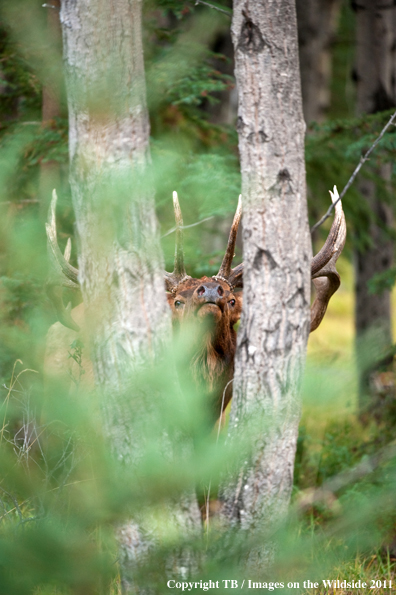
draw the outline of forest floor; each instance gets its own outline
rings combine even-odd
[[[296,468],[296,492],[320,485],[329,478],[354,466],[368,453],[372,453],[377,444],[382,446],[380,432],[376,424],[361,425],[357,416],[357,379],[354,355],[353,292],[353,280],[352,265],[341,259],[338,267],[342,280],[341,288],[332,298],[326,315],[319,329],[310,336],[306,371],[303,388],[303,408]],[[334,566],[331,576],[322,577],[341,581],[333,586],[323,586],[303,592],[308,595],[318,594],[356,595],[366,593],[377,594],[390,593],[396,586],[396,560],[394,551],[388,549],[386,542],[375,550],[367,548],[364,554],[359,554],[351,559],[345,559]],[[310,521],[315,531],[325,531],[329,517],[328,512],[312,507]],[[358,484],[351,484],[340,496],[336,494],[336,505],[340,505],[337,513],[329,516],[342,515],[343,501],[348,498],[348,489],[352,492],[360,491]],[[367,586],[363,588],[346,586],[345,581],[364,581]],[[393,309],[396,313],[396,291],[392,297]],[[395,524],[390,529],[390,536],[395,535]],[[396,337],[396,321],[394,316],[393,332]]]

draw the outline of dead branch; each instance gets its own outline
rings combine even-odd
[[[314,504],[323,503],[335,500],[335,494],[341,490],[371,474],[383,464],[390,461],[396,457],[396,444],[392,443],[375,454],[370,457],[366,457],[355,466],[334,476],[325,482],[318,488],[309,488],[299,493],[294,508],[298,512],[302,512]]]
[[[179,228],[181,229],[185,229],[193,227],[201,224],[205,222],[214,218],[214,216],[210,216],[192,224],[180,226]],[[161,239],[169,235],[177,230],[177,227],[174,227],[169,230],[163,235],[162,234]]]
[[[396,111],[390,119],[383,129],[380,134],[365,154],[360,160],[359,163],[341,193],[337,201],[330,206],[326,213],[311,229],[311,234],[320,226],[321,226],[326,219],[330,217],[331,213],[335,206],[344,196],[354,181],[358,173],[363,165],[368,159],[370,155],[379,143],[387,130],[394,122],[396,118]]]
[[[232,16],[232,12],[229,8],[228,11],[225,7],[223,8],[218,5],[202,0],[196,0],[194,5],[198,5],[201,4],[225,14],[230,17]]]

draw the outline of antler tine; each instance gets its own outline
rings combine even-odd
[[[328,236],[324,245],[317,255],[314,256],[311,263],[311,275],[313,276],[325,266],[329,262],[336,250],[338,245],[343,241],[345,244],[346,232],[346,224],[341,202],[339,199],[338,191],[335,185],[332,193],[330,190],[330,193],[333,204],[336,202],[335,207],[335,216]]]
[[[317,328],[325,315],[330,298],[340,286],[340,276],[336,269],[336,263],[344,247],[346,238],[346,223],[344,214],[342,209],[341,200],[335,206],[336,211],[335,218],[337,218],[336,226],[337,234],[332,243],[331,254],[330,259],[318,270],[312,274],[312,278],[316,292],[316,296],[311,308],[311,324],[310,333]],[[335,185],[332,193],[330,190],[331,199],[333,203],[338,200],[339,196]],[[330,233],[333,229],[335,221],[334,220]]]
[[[235,247],[238,229],[242,214],[242,195],[239,195],[238,206],[234,217],[229,236],[227,248],[219,271],[216,276],[221,277],[228,280],[231,274],[232,270],[232,259],[233,261]]]
[[[165,284],[167,290],[173,292],[179,283],[186,278],[190,278],[186,273],[184,262],[183,237],[183,221],[182,214],[176,190],[173,193],[173,202],[176,226],[176,237],[175,250],[174,269],[172,273],[165,272]]]
[[[70,315],[71,307],[70,303],[65,309],[62,296],[63,287],[74,289],[79,288],[78,279],[78,270],[69,263],[71,251],[71,241],[69,237],[63,256],[57,243],[56,220],[55,216],[57,197],[56,191],[54,189],[49,212],[49,219],[46,225],[48,251],[50,260],[50,274],[46,284],[47,293],[55,307],[59,321],[65,326],[79,332],[79,328]]]
[[[175,249],[174,272],[178,278],[182,279],[186,274],[184,263],[183,236],[183,220],[177,192],[175,190],[173,193],[173,203],[175,216],[176,228],[176,242]]]
[[[59,248],[57,240],[56,221],[55,213],[56,209],[57,197],[56,191],[54,188],[49,213],[49,220],[46,224],[47,240],[47,244],[51,262],[57,271],[61,273],[74,284],[73,288],[78,287],[78,269],[72,266],[62,254]]]
[[[65,260],[68,262],[70,261],[71,251],[71,238],[69,237],[65,248],[64,255]]]

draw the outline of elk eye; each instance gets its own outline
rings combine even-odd
[[[177,299],[174,303],[175,308],[179,308],[184,305],[184,303],[178,300]]]
[[[233,299],[228,302],[230,305],[231,306],[233,307],[234,306],[236,301],[234,300],[236,299]]]

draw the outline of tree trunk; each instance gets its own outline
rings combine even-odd
[[[367,202],[372,216],[367,232],[370,239],[367,249],[356,250],[355,257],[355,317],[358,357],[361,363],[366,359],[361,352],[366,350],[362,341],[369,331],[375,331],[379,350],[392,344],[392,325],[390,291],[385,291],[381,294],[371,295],[368,291],[367,282],[376,274],[388,270],[393,264],[394,243],[384,231],[393,227],[393,215],[391,205],[384,202],[378,195],[378,189],[373,181],[361,179],[359,187],[361,194]],[[356,60],[357,98],[357,114],[373,113],[387,109],[395,105],[395,58],[396,36],[396,8],[385,4],[379,0],[363,0],[355,5],[357,13],[357,56]],[[368,371],[363,364],[359,371],[359,382],[360,404],[362,410],[366,407],[368,391]],[[391,172],[391,164],[384,164],[376,173],[382,176],[385,182],[389,183]]]
[[[310,324],[310,264],[312,256],[307,214],[304,157],[304,123],[302,111],[295,8],[293,2],[260,0],[253,2],[235,0],[232,28],[236,67],[235,72],[239,95],[238,127],[242,177],[243,216],[244,288],[243,312],[239,331],[229,435],[231,440],[237,440],[242,426],[248,426],[250,434],[254,434],[254,447],[237,474],[223,489],[224,515],[231,524],[250,531],[258,526],[269,527],[286,512],[291,492],[300,407],[299,388]]]
[[[340,7],[340,0],[296,0],[301,78],[303,106],[304,115],[307,125],[313,121],[319,122],[323,121],[330,106],[331,52],[331,45],[337,24],[337,19]]]
[[[98,0],[92,3],[88,0],[62,0],[61,17],[69,112],[70,179],[79,247],[79,278],[88,320],[87,328],[92,329],[91,350],[95,379],[102,397],[103,422],[116,459],[129,466],[139,459],[142,439],[142,426],[147,406],[155,408],[155,394],[144,394],[144,387],[137,389],[130,381],[134,373],[151,368],[160,358],[165,346],[165,339],[170,337],[170,314],[165,298],[162,258],[158,240],[153,195],[149,180],[149,124],[146,104],[141,25],[141,0]],[[134,521],[119,529],[123,582],[126,592],[132,588],[135,563],[145,557],[151,545]],[[200,525],[199,509],[193,497],[178,508],[170,506],[170,515],[178,518],[183,535]],[[129,386],[128,396],[123,398],[123,391]]]

